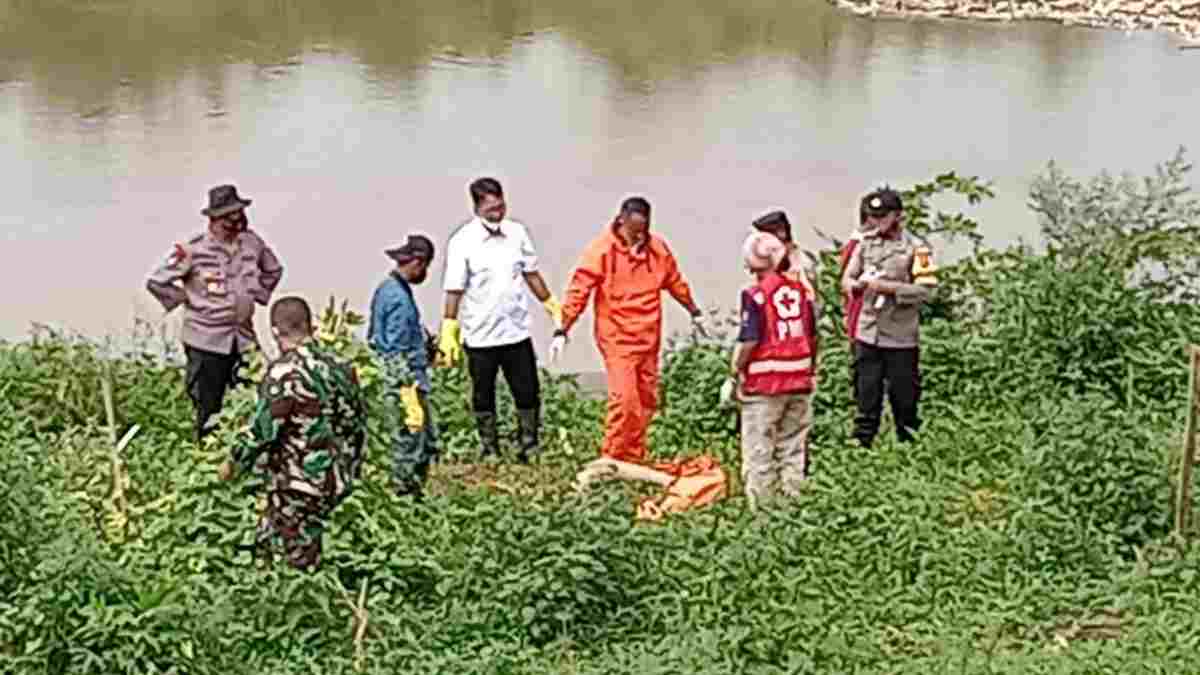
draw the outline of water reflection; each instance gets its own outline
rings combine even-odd
[[[664,0],[654,3],[620,0],[598,4],[564,0],[534,2],[445,0],[425,3],[360,0],[215,0],[201,4],[180,0],[110,0],[101,3],[72,0],[2,0],[0,8],[0,80],[23,78],[34,83],[40,98],[53,105],[72,104],[80,115],[98,112],[118,101],[122,85],[132,88],[138,104],[155,98],[164,87],[195,73],[203,82],[216,110],[223,107],[223,67],[235,63],[253,64],[264,80],[285,75],[309,54],[336,51],[350,53],[378,80],[414,78],[432,62],[469,63],[505,62],[518,49],[551,30],[611,66],[628,92],[648,96],[662,79],[696,82],[712,64],[766,57],[787,57],[806,67],[805,77],[825,88],[839,66],[857,74],[886,48],[888,57],[918,69],[927,58],[960,58],[1010,45],[1015,33],[1037,50],[1027,65],[1039,71],[1046,90],[1061,85],[1066,61],[1087,62],[1092,52],[1112,43],[1110,33],[1028,24],[1005,26],[890,20],[873,22],[839,13],[822,0],[752,0],[748,2]]]

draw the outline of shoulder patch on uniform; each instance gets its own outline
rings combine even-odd
[[[182,263],[187,259],[188,253],[183,244],[176,243],[168,253],[165,258],[165,264],[168,266],[173,266]]]

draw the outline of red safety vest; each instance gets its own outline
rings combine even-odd
[[[861,290],[850,294],[842,293],[845,333],[852,343],[855,339],[860,314],[862,309],[864,294]],[[856,231],[841,249],[839,282],[854,251],[861,242],[862,234]]]
[[[769,395],[812,392],[813,386],[813,374],[812,363],[815,326],[812,291],[804,281],[773,273],[763,279],[751,289],[753,301],[761,308],[764,319],[763,331],[760,341],[753,351],[744,376],[743,392],[753,395]]]

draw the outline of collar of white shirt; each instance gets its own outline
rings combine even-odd
[[[505,227],[510,221],[506,218],[495,224],[491,223],[482,217],[478,216],[474,219],[483,229],[484,239],[495,236],[502,237],[508,236],[505,231]]]

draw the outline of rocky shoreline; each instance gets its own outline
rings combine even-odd
[[[1030,20],[1056,21],[1068,25],[1078,25],[1125,30],[1166,30],[1192,43],[1200,43],[1200,0],[981,0],[831,0],[836,6],[859,15],[876,16],[880,15],[925,18],[950,18],[993,21]]]

